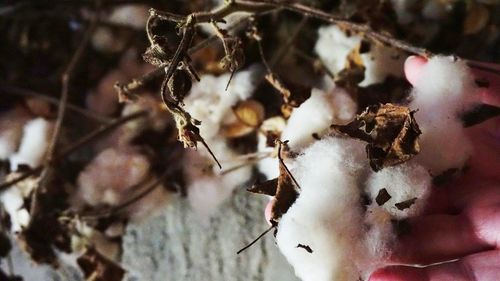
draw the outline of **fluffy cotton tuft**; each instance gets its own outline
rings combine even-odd
[[[314,139],[313,134],[315,133],[321,136],[326,132],[333,123],[338,124],[342,124],[346,123],[354,118],[356,113],[357,108],[356,104],[352,99],[347,92],[340,88],[334,88],[327,91],[316,89],[312,89],[311,97],[301,104],[298,108],[294,109],[282,134],[281,140],[289,140],[289,146],[293,149],[301,148],[311,143]]]
[[[19,150],[14,154],[9,157],[11,170],[15,172],[20,164],[27,165],[32,168],[38,167],[41,163],[48,147],[53,126],[52,122],[50,122],[42,118],[36,118],[26,123],[23,129],[23,134]]]
[[[139,30],[144,29],[146,25],[147,20],[149,16],[148,7],[144,5],[121,5],[123,6],[116,7],[111,13],[108,19],[111,23],[119,24],[120,25],[129,26]]]
[[[360,55],[364,66],[365,66],[365,76],[363,81],[358,85],[364,87],[382,82],[390,75],[397,77],[403,77],[403,70],[404,62],[406,57],[399,51],[394,48],[387,47],[379,44],[373,44],[370,53],[364,53]]]
[[[376,205],[375,200],[381,189],[385,189],[391,198],[381,206],[385,210],[390,214],[392,218],[401,219],[411,217],[420,214],[424,207],[430,192],[431,182],[431,177],[428,171],[423,167],[415,163],[406,162],[397,166],[385,168],[377,172],[372,172],[368,179],[367,187],[367,191],[372,201],[372,205]],[[408,208],[401,210],[396,207],[396,204],[412,199],[416,198],[416,202]]]
[[[361,42],[361,37],[357,36],[347,36],[336,24],[319,28],[318,33],[319,36],[315,46],[315,51],[321,59],[325,65],[332,73],[336,74],[345,68],[348,56],[351,51],[359,46]]]
[[[359,48],[362,38],[356,35],[347,36],[338,26],[332,25],[333,26],[322,27],[318,30],[319,36],[315,46],[315,51],[325,65],[332,73],[337,74],[344,69],[348,64],[348,58],[349,54]],[[361,60],[365,68],[364,74],[366,78],[358,84],[364,87],[382,82],[390,75],[401,77],[403,74],[403,66],[405,58],[400,52],[393,48],[377,44],[373,44],[370,52],[366,53],[360,54]]]
[[[362,235],[363,214],[360,203],[360,188],[358,179],[368,167],[364,150],[364,144],[355,140],[335,138],[327,138],[310,145],[295,161],[292,172],[302,188],[300,195],[296,201],[280,221],[276,238],[278,246],[295,270],[296,275],[303,280],[325,281],[336,280],[357,280],[361,275],[361,269],[357,265],[357,260],[363,255],[361,239]],[[310,247],[311,253],[298,246],[299,244]]]
[[[413,99],[410,105],[411,109],[419,109],[415,116],[422,132],[420,140],[421,152],[416,158],[423,166],[429,169],[434,176],[438,175],[449,169],[456,168],[462,168],[472,152],[472,147],[466,135],[459,115],[479,103],[478,90],[474,83],[472,75],[464,62],[450,57],[433,57],[423,67],[421,75],[415,84],[411,94]]]
[[[257,74],[259,67],[253,66],[246,70],[240,71],[235,74],[227,90],[225,89],[230,77],[230,73],[216,77],[212,75],[203,75],[199,83],[195,83],[192,88],[189,95],[184,101],[186,111],[190,113],[192,117],[202,122],[200,126],[200,133],[203,138],[208,139],[213,138],[217,136],[222,123],[228,116],[232,114],[231,107],[239,101],[248,99],[254,91],[256,84]]]

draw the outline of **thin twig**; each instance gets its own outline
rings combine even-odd
[[[273,225],[272,225],[255,239],[250,243],[238,251],[237,250],[237,254],[241,254],[240,253],[246,250],[253,245],[259,240],[263,237],[273,229],[277,226]]]
[[[60,104],[58,110],[57,118],[51,140],[50,140],[47,151],[47,156],[46,161],[49,162],[51,161],[55,154],[55,148],[57,144],[62,128],[63,123],[65,118],[66,108],[68,103],[69,87],[71,78],[75,68],[80,60],[86,47],[95,28],[97,24],[97,15],[90,25],[85,33],[83,38],[80,44],[71,59],[67,67],[62,75],[62,86]]]
[[[156,179],[145,186],[143,191],[117,206],[111,207],[107,209],[94,214],[89,214],[80,216],[81,218],[86,220],[103,218],[104,217],[109,217],[116,214],[137,202],[142,199],[156,189],[167,176],[169,172],[168,169],[163,172],[161,176]],[[142,186],[151,180],[151,178],[147,178],[139,183],[128,188],[130,189],[134,189]]]

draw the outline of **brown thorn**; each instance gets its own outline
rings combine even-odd
[[[222,167],[220,163],[213,152],[211,150],[208,145],[202,137],[200,135],[200,140],[199,140],[207,150],[211,156],[217,164],[220,170],[221,168],[222,170]]]

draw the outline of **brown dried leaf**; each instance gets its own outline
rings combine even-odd
[[[282,158],[284,154],[288,151],[288,146],[284,143],[279,142],[279,149],[279,176],[277,180],[277,185],[275,197],[276,201],[273,205],[271,209],[271,223],[276,226],[283,214],[285,214],[298,197],[300,189],[292,175],[284,163]]]
[[[273,178],[275,179],[268,180],[261,183],[256,183],[250,188],[246,190],[253,193],[262,194],[263,194],[271,196],[275,196],[277,191],[278,183],[278,178]]]
[[[289,82],[285,84],[276,74],[272,73],[268,73],[265,78],[283,97],[282,113],[285,118],[289,117],[293,109],[299,106],[310,97],[311,93],[311,88],[301,85],[294,83]]]
[[[413,116],[414,111],[410,111],[408,107],[389,104],[369,106],[362,114],[357,116],[355,120],[346,125],[332,125],[331,128],[335,131],[342,134],[368,142],[366,149],[372,169],[376,171],[388,166],[393,166],[409,160],[419,152],[418,136],[422,134]]]
[[[381,206],[391,199],[392,197],[387,191],[385,188],[382,188],[378,193],[375,200],[378,205]]]
[[[261,125],[263,121],[265,116],[265,112],[264,108],[261,103],[254,100],[248,100],[238,103],[233,109],[233,111],[238,120],[247,125],[251,127],[257,128]]]
[[[464,24],[464,34],[467,35],[478,33],[480,31],[486,26],[490,18],[490,13],[488,9],[484,4],[474,3],[470,8],[465,19]]]
[[[416,202],[417,198],[411,198],[413,199],[406,200],[402,202],[394,204],[401,211],[409,208]]]
[[[93,248],[88,248],[86,252],[81,256],[77,260],[77,262],[83,272],[85,277],[87,281],[118,281],[122,280],[125,274],[125,270],[119,265],[108,259],[102,255]]]

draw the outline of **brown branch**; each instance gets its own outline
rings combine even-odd
[[[278,144],[278,158],[280,163],[285,169],[287,173],[293,181],[298,190],[295,191],[298,193],[300,193],[301,188],[291,172],[286,165],[282,157],[282,145],[287,143],[288,141],[283,142],[279,140],[277,140]]]

